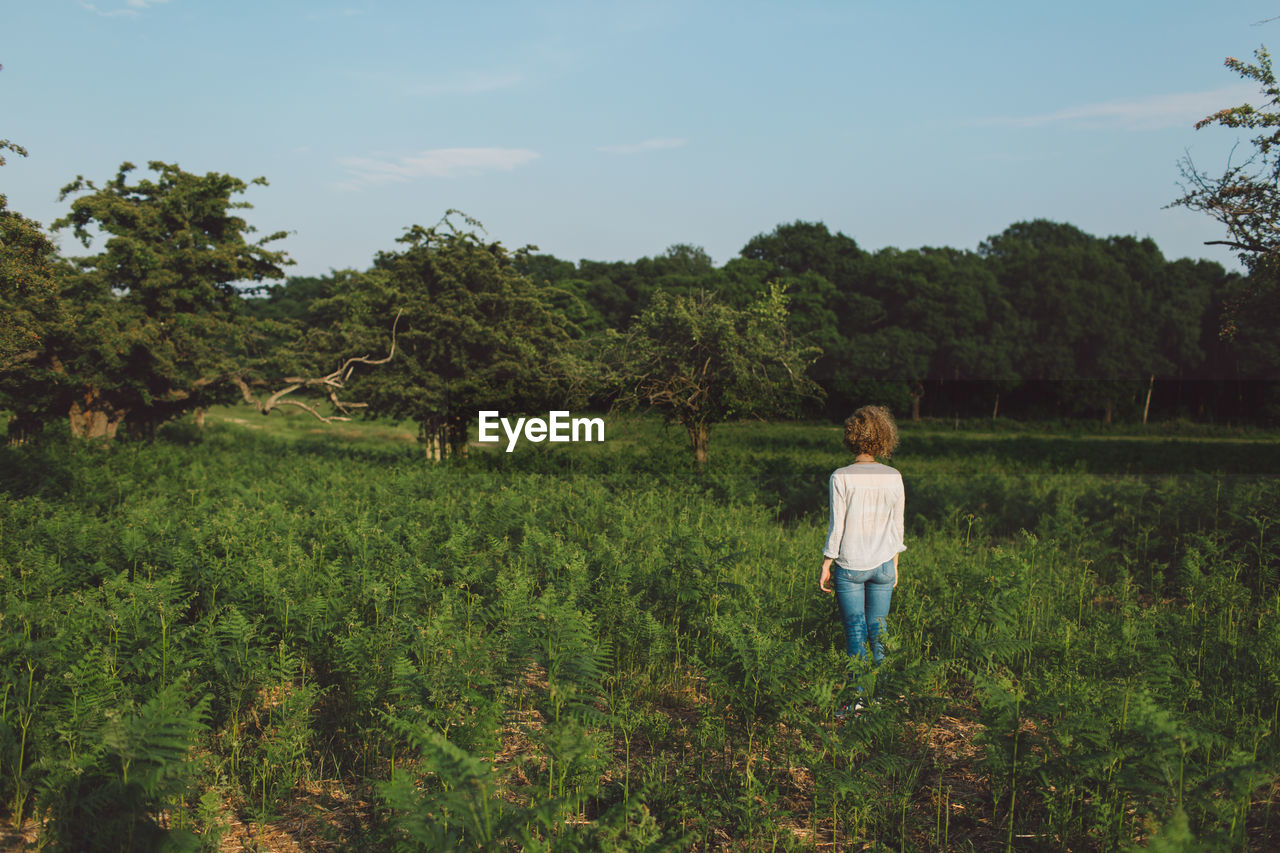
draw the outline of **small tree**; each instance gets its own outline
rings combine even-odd
[[[516,263],[526,251],[509,252],[500,243],[484,240],[479,223],[451,210],[435,227],[411,226],[400,239],[402,251],[381,253],[369,272],[345,275],[333,283],[333,296],[315,303],[316,321],[335,330],[348,350],[374,350],[385,339],[388,317],[402,311],[398,324],[396,361],[390,366],[359,377],[353,388],[379,414],[415,420],[432,459],[464,454],[468,423],[479,409],[526,410],[563,400],[573,370],[567,347],[577,330],[551,305],[550,287],[536,284],[520,273]],[[459,228],[451,219],[460,215],[467,227]]]
[[[253,229],[235,212],[249,205],[232,199],[249,185],[223,174],[194,175],[168,164],[152,162],[155,178],[129,182],[132,164],[124,163],[113,181],[100,188],[80,177],[63,191],[64,197],[77,193],[69,214],[54,225],[69,228],[88,246],[101,236],[102,250],[71,265],[60,260],[34,223],[0,208],[0,397],[13,412],[9,440],[21,441],[39,425],[56,417],[68,417],[73,436],[111,438],[127,416],[132,430],[147,434],[166,419],[240,396],[265,414],[282,405],[299,406],[325,421],[331,419],[287,394],[309,391],[327,396],[339,411],[356,406],[339,398],[355,365],[388,362],[395,345],[385,357],[349,356],[323,349],[330,339],[290,318],[273,320],[249,315],[241,295],[244,284],[279,277],[288,257],[264,247],[284,232],[250,242]],[[386,333],[393,311],[382,325],[377,352],[387,353]]]
[[[40,418],[32,416],[30,400],[40,397],[50,382],[38,365],[47,337],[71,325],[71,320],[59,293],[59,261],[54,246],[37,223],[8,208],[6,197],[0,193],[0,405],[12,411],[7,430],[9,442],[21,443],[40,426]],[[5,151],[26,157],[25,148],[0,138],[0,166],[5,164]]]
[[[36,223],[9,209],[5,195],[0,194],[0,378],[17,366],[37,358],[39,343],[48,327],[58,319],[55,277],[53,273],[54,247]],[[22,146],[5,139],[0,139],[0,167],[6,164],[5,151],[24,157],[28,154]]]
[[[35,222],[8,208],[6,197],[0,193],[0,375],[35,358],[42,338],[58,313],[54,269],[56,253],[52,244]],[[10,151],[21,156],[27,156],[23,148],[6,140],[0,140],[0,166],[5,164],[4,151]]]
[[[69,396],[72,432],[81,436],[110,435],[126,416],[145,433],[164,420],[213,402],[219,382],[244,365],[244,342],[253,335],[241,304],[240,285],[283,277],[282,267],[291,262],[284,253],[267,248],[267,244],[284,236],[282,231],[251,242],[252,228],[236,212],[250,205],[232,199],[249,185],[225,173],[191,174],[172,164],[152,161],[148,167],[156,176],[131,182],[132,163],[123,164],[114,178],[101,188],[81,176],[62,190],[62,197],[76,196],[67,215],[54,223],[54,228],[70,228],[87,248],[99,234],[106,239],[100,253],[76,260],[79,273],[68,282],[67,295],[76,305],[80,321],[75,331],[52,343],[46,358],[62,377],[63,405]]]
[[[710,433],[714,425],[732,418],[751,416],[778,416],[792,413],[800,400],[820,394],[818,386],[804,374],[819,353],[816,348],[796,345],[789,331],[785,294],[780,286],[772,286],[768,294],[747,309],[735,309],[705,294],[698,296],[673,295],[659,290],[647,308],[637,317],[627,335],[616,337],[612,365],[621,405],[649,405],[662,411],[669,422],[678,423],[687,430],[695,459],[700,465],[707,460]]]
[[[1233,342],[1243,371],[1256,377],[1280,378],[1280,348],[1275,331],[1280,324],[1280,89],[1268,51],[1262,46],[1255,53],[1256,65],[1229,57],[1224,65],[1244,78],[1256,82],[1266,100],[1261,109],[1248,103],[1220,110],[1196,123],[1197,129],[1211,125],[1260,131],[1252,140],[1253,152],[1241,162],[1228,162],[1220,176],[1200,170],[1188,155],[1180,162],[1184,194],[1172,204],[1209,214],[1224,226],[1228,238],[1208,243],[1228,246],[1235,250],[1251,273],[1227,299],[1220,325],[1222,339]]]
[[[1280,244],[1280,145],[1280,85],[1276,79],[1269,54],[1264,46],[1255,51],[1256,65],[1228,57],[1224,64],[1242,77],[1257,82],[1271,110],[1259,109],[1247,104],[1223,109],[1197,122],[1197,130],[1210,125],[1263,130],[1253,140],[1254,152],[1242,162],[1229,163],[1219,177],[1200,170],[1188,155],[1180,162],[1184,194],[1172,204],[1210,214],[1226,228],[1229,238],[1209,243],[1230,246],[1247,258],[1274,252]]]
[[[48,337],[73,323],[58,291],[57,261],[53,248],[36,223],[15,212],[5,209],[4,198],[0,195],[0,406],[13,412],[6,431],[10,443],[22,443],[41,426],[42,419],[32,415],[30,403],[43,396],[51,381],[39,364]]]

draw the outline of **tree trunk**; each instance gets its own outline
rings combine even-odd
[[[994,403],[991,417],[993,421],[997,419],[998,415],[1000,398],[1000,393],[997,391],[995,395]]]
[[[151,440],[155,438],[159,426],[162,421],[154,413],[144,410],[140,412],[135,410],[127,425],[128,435],[132,438],[136,439]]]
[[[116,408],[104,399],[97,388],[89,388],[81,399],[74,400],[68,413],[70,430],[73,437],[85,439],[114,439],[120,424],[124,419],[126,412]]]
[[[687,425],[687,430],[689,434],[692,448],[696,462],[701,467],[707,460],[710,428],[708,424],[701,423]]]
[[[197,407],[193,412],[193,417],[196,428],[203,429],[205,425],[206,411],[205,407]]]
[[[912,401],[912,409],[911,420],[917,423],[920,419],[920,402],[924,394],[924,388],[921,382],[917,381],[913,383],[910,393]]]
[[[440,450],[440,440],[439,429],[434,424],[420,423],[419,442],[423,445],[427,459],[431,461],[439,461],[442,457]]]
[[[445,423],[445,435],[449,456],[456,458],[466,458],[468,447],[467,423],[461,416],[453,416]]]
[[[7,425],[7,443],[9,447],[16,447],[26,444],[40,430],[41,420],[29,414],[19,413],[13,415]]]
[[[1154,385],[1154,372],[1150,376],[1143,413],[1142,422],[1144,426],[1147,424],[1150,404]]]
[[[1104,414],[1103,425],[1109,425],[1112,423],[1113,411],[1113,405],[1111,401],[1108,401],[1104,407]]]
[[[433,418],[420,424],[419,440],[425,447],[427,458],[432,461],[440,461],[447,458],[467,458],[467,427],[465,421],[459,417],[451,418]]]

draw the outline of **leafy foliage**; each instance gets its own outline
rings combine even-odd
[[[167,830],[161,823],[163,809],[184,796],[190,783],[190,766],[186,754],[203,721],[204,702],[188,707],[179,685],[170,684],[138,708],[106,710],[98,731],[88,734],[90,749],[73,760],[56,765],[47,777],[41,805],[48,811],[50,839],[61,848],[89,851],[125,851],[141,849],[198,850],[196,837],[191,832]]]
[[[782,288],[774,287],[768,296],[747,309],[737,310],[706,295],[688,298],[659,291],[647,309],[637,318],[627,336],[616,340],[613,358],[614,382],[620,387],[623,404],[653,406],[687,430],[696,461],[705,463],[712,426],[728,419],[784,411],[819,390],[803,373],[817,351],[793,343],[787,324],[786,300]]]
[[[63,399],[69,395],[86,412],[104,414],[109,423],[130,416],[145,431],[175,415],[218,399],[212,387],[244,361],[242,341],[248,331],[239,307],[239,283],[282,277],[287,256],[266,246],[285,235],[280,231],[250,243],[253,227],[235,212],[249,206],[232,198],[249,188],[245,181],[223,174],[193,175],[172,164],[154,161],[147,166],[157,177],[128,182],[134,164],[124,162],[113,179],[101,187],[81,177],[64,187],[61,198],[77,195],[68,214],[54,223],[54,229],[67,228],[88,248],[99,233],[105,239],[100,253],[77,260],[78,273],[67,292],[83,314],[74,334],[50,347],[46,357],[61,364]],[[251,184],[266,185],[260,177]]]
[[[1280,357],[1272,332],[1280,320],[1280,243],[1277,239],[1277,225],[1280,221],[1280,114],[1280,90],[1267,49],[1260,46],[1252,63],[1229,57],[1224,65],[1245,79],[1257,83],[1265,100],[1261,108],[1247,104],[1225,108],[1197,122],[1197,129],[1211,125],[1260,131],[1251,141],[1254,150],[1241,161],[1228,162],[1219,176],[1202,170],[1187,156],[1181,161],[1184,194],[1172,204],[1208,214],[1226,229],[1226,239],[1217,242],[1235,249],[1252,273],[1225,302],[1220,330],[1223,337],[1236,342],[1242,357],[1242,366],[1250,375],[1277,379]]]
[[[1260,818],[1280,757],[1272,733],[1280,684],[1276,562],[1279,459],[1274,442],[992,438],[904,427],[900,458],[911,514],[886,663],[876,670],[843,656],[830,601],[814,590],[814,550],[826,526],[821,474],[844,461],[835,432],[822,426],[726,424],[702,476],[690,479],[675,441],[651,421],[610,423],[611,446],[474,453],[465,465],[426,466],[404,445],[310,435],[310,423],[286,419],[269,431],[214,423],[198,445],[160,441],[91,452],[53,445],[0,449],[0,815],[11,821],[41,819],[46,840],[68,847],[217,846],[220,825],[269,825],[333,782],[376,806],[357,842],[383,848],[684,849],[719,844],[993,849],[1032,834],[1067,849],[1115,849],[1132,843],[1263,849],[1275,840]],[[860,688],[872,699],[861,715],[837,723],[835,712]]]
[[[57,299],[57,282],[55,274],[55,249],[38,224],[9,209],[5,197],[0,194],[0,375],[10,373],[18,366],[34,358],[45,335],[62,320]],[[7,146],[0,140],[0,151]]]
[[[411,226],[399,240],[405,249],[380,254],[368,274],[346,276],[335,282],[331,296],[316,307],[320,323],[334,325],[351,347],[373,346],[384,337],[391,318],[403,311],[398,333],[401,356],[387,369],[362,377],[355,387],[378,413],[416,421],[433,455],[460,455],[466,443],[465,421],[480,409],[525,411],[545,405],[557,391],[571,387],[575,377],[567,346],[576,331],[563,315],[551,310],[549,294],[520,275],[514,266],[525,250],[510,254],[500,243],[483,240],[476,221],[464,218],[468,231],[453,224],[452,211],[434,227]]]
[[[6,386],[21,385],[32,373],[30,363],[38,359],[43,341],[56,329],[68,323],[65,308],[58,299],[55,248],[38,224],[10,209],[5,196],[0,193],[0,399],[4,399]],[[20,414],[10,421],[9,432],[12,437],[20,437],[34,425],[32,419],[23,419]],[[27,157],[25,148],[0,138],[0,167],[6,163],[2,152],[9,151]]]

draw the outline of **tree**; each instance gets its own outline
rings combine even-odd
[[[547,282],[557,287],[550,292],[558,308],[585,331],[594,332],[609,328],[623,330],[658,289],[674,292],[694,293],[706,290],[717,292],[726,281],[721,271],[715,268],[709,255],[700,247],[689,244],[674,244],[656,257],[643,257],[633,262],[602,262],[582,260],[577,266],[550,256],[530,255],[516,260],[517,268],[536,282]]]
[[[283,277],[282,267],[290,262],[284,253],[267,248],[267,244],[284,236],[282,231],[250,243],[253,228],[236,212],[251,205],[232,200],[249,185],[229,175],[214,173],[199,176],[155,160],[147,166],[156,176],[129,182],[134,166],[125,162],[112,180],[100,187],[80,176],[61,191],[63,199],[77,194],[68,214],[54,223],[54,228],[70,228],[87,249],[99,234],[106,239],[100,253],[75,260],[77,271],[64,290],[77,311],[77,326],[46,346],[43,357],[49,373],[58,377],[56,392],[45,403],[70,415],[74,435],[111,435],[127,416],[143,433],[174,416],[220,399],[218,383],[245,367],[245,341],[252,337],[250,322],[241,307],[240,284]],[[260,177],[251,184],[266,185]]]
[[[17,366],[36,357],[40,341],[45,331],[57,319],[56,281],[53,273],[54,247],[36,223],[9,209],[6,197],[0,193],[0,377]],[[23,147],[6,139],[0,139],[0,166],[6,165],[5,151],[24,157],[28,154]]]
[[[250,316],[261,319],[276,320],[291,320],[306,324],[311,313],[313,303],[330,295],[334,279],[341,273],[332,270],[327,276],[290,276],[282,283],[263,286],[260,293],[246,293],[244,308]]]
[[[562,260],[550,255],[543,255],[526,252],[512,258],[517,271],[531,282],[542,288],[552,305],[584,333],[589,334],[603,331],[610,324],[605,314],[624,316],[626,295],[609,281],[595,283],[580,277],[576,266],[571,262]]]
[[[1220,110],[1196,123],[1197,129],[1211,125],[1260,131],[1252,140],[1253,152],[1241,162],[1228,162],[1220,176],[1200,170],[1188,155],[1180,163],[1184,194],[1171,204],[1208,214],[1224,226],[1227,239],[1208,242],[1228,246],[1235,250],[1251,274],[1227,302],[1221,324],[1222,336],[1237,345],[1240,367],[1253,377],[1280,379],[1280,348],[1275,343],[1275,329],[1280,327],[1280,90],[1268,51],[1262,46],[1255,53],[1256,64],[1227,57],[1224,65],[1244,78],[1258,83],[1266,101],[1261,109],[1245,104]]]
[[[857,278],[858,263],[864,254],[853,239],[839,232],[833,235],[823,223],[798,221],[793,223],[777,225],[771,233],[758,235],[750,240],[739,253],[746,259],[762,260],[770,264],[770,278],[778,278],[811,272],[816,273],[842,289]]]
[[[663,276],[676,275],[696,278],[712,271],[714,267],[712,260],[703,247],[682,243],[669,246],[662,255],[651,259],[644,258],[637,262],[637,267],[642,268],[647,265],[654,269],[647,276],[656,279]]]
[[[786,286],[791,327],[800,342],[822,349],[809,374],[826,390],[831,413],[846,413],[851,401],[867,395],[866,374],[862,371],[861,352],[857,337],[876,331],[886,318],[880,302],[869,294],[868,256],[851,237],[839,232],[832,234],[824,223],[799,221],[777,225],[771,232],[753,237],[742,249],[740,262],[760,265],[760,281],[778,281]]]
[[[0,193],[0,376],[36,358],[43,338],[51,327],[62,319],[54,270],[57,259],[55,248],[37,223],[8,208],[6,197]],[[4,151],[26,156],[25,149],[7,140],[0,140],[0,167],[5,164]]]
[[[1012,349],[1020,377],[1051,389],[1054,402],[1086,410],[1100,410],[1108,423],[1122,400],[1136,397],[1136,382],[1145,387],[1148,376],[1172,369],[1156,342],[1160,324],[1154,321],[1153,297],[1159,282],[1135,280],[1134,275],[1145,276],[1144,265],[1162,270],[1163,258],[1143,260],[1138,245],[1130,251],[1125,240],[1109,243],[1070,225],[1039,220],[1016,223],[979,246],[1017,317],[1018,345]]]
[[[621,405],[652,406],[686,429],[695,459],[700,465],[707,460],[710,433],[714,425],[732,418],[751,416],[776,417],[790,412],[801,399],[819,394],[819,388],[803,373],[819,351],[796,344],[789,333],[786,300],[782,287],[774,286],[766,296],[747,309],[735,309],[706,294],[691,296],[658,291],[625,336],[615,336],[611,361]]]
[[[526,251],[509,252],[500,243],[487,240],[479,223],[451,210],[435,227],[411,226],[399,240],[403,250],[379,253],[371,271],[346,276],[334,284],[333,296],[317,302],[315,322],[334,331],[348,351],[374,351],[385,338],[388,317],[403,311],[398,326],[396,363],[358,378],[352,386],[376,413],[415,420],[432,459],[465,454],[468,421],[481,409],[526,411],[556,401],[563,404],[579,374],[568,347],[578,330],[550,305],[548,286],[535,284],[521,274],[515,263]],[[460,216],[467,228],[455,226],[453,216]]]
[[[1197,122],[1197,130],[1210,125],[1263,130],[1252,141],[1255,151],[1241,162],[1228,163],[1220,177],[1201,171],[1187,154],[1180,162],[1184,194],[1171,204],[1210,214],[1227,229],[1228,239],[1208,243],[1231,246],[1247,259],[1273,253],[1280,243],[1280,147],[1280,112],[1256,108],[1247,103],[1221,110]],[[1280,107],[1280,91],[1267,50],[1261,46],[1255,53],[1256,65],[1228,57],[1224,64],[1242,77],[1258,82],[1270,108]]]
[[[39,428],[42,419],[32,414],[31,403],[48,393],[49,380],[40,368],[39,359],[50,336],[73,325],[59,290],[61,263],[51,242],[37,223],[8,208],[6,197],[0,193],[0,402],[13,413],[6,429],[10,443],[22,443]],[[6,140],[0,140],[0,165],[4,164],[5,150],[26,157],[25,149]]]
[[[895,347],[896,356],[877,370],[868,364],[868,377],[906,382],[913,420],[918,420],[926,385],[984,380],[1009,381],[1013,375],[1011,346],[1017,337],[1013,315],[985,261],[971,252],[929,248],[905,251],[888,248],[874,254],[867,274],[869,294],[882,308],[884,318],[874,334],[882,339],[888,330],[899,330]]]
[[[1105,241],[1108,253],[1125,266],[1128,275],[1140,291],[1134,313],[1128,320],[1129,334],[1140,339],[1145,349],[1146,391],[1143,404],[1142,423],[1147,423],[1157,378],[1177,378],[1185,376],[1199,366],[1205,355],[1200,340],[1203,318],[1210,308],[1213,270],[1222,278],[1222,267],[1211,262],[1184,260],[1168,263],[1153,240],[1112,236]]]

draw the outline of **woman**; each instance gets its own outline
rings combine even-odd
[[[897,428],[889,411],[881,406],[863,406],[845,421],[844,445],[855,454],[854,463],[838,469],[830,477],[830,523],[819,580],[820,589],[827,594],[834,593],[845,632],[847,654],[866,659],[866,647],[869,642],[872,661],[877,664],[884,658],[885,624],[898,575],[898,555],[903,549],[904,490],[900,473],[892,467],[876,462],[876,457],[889,457],[898,444]]]

